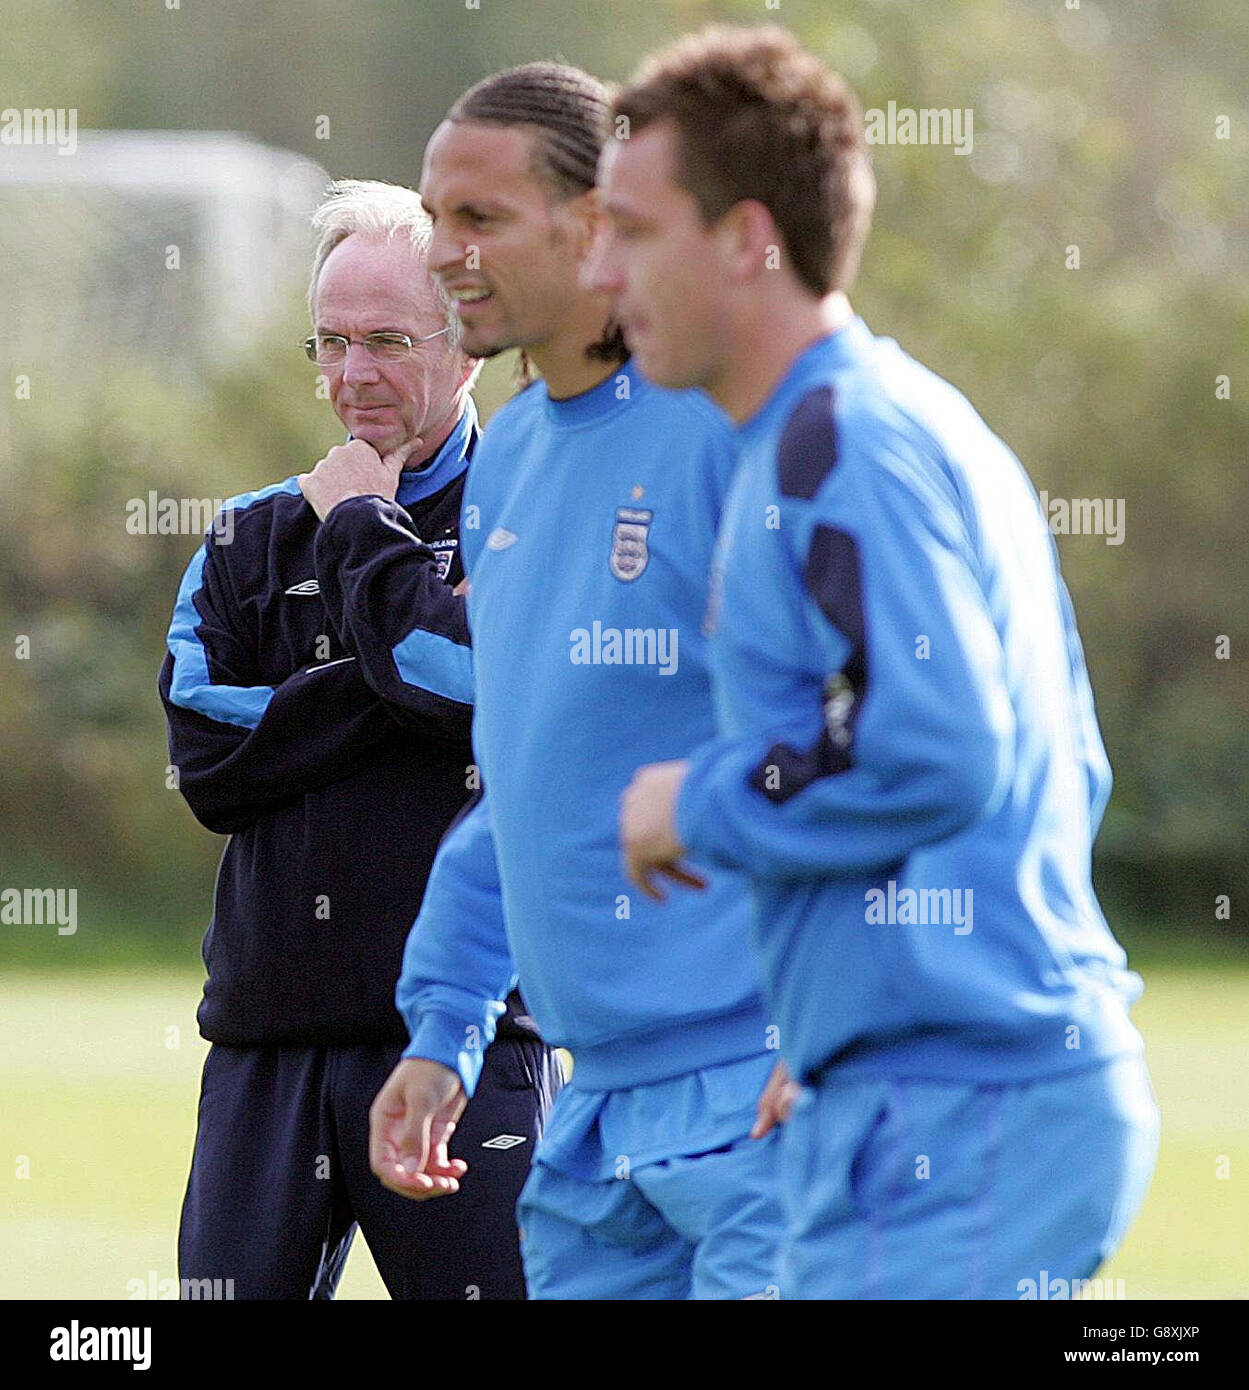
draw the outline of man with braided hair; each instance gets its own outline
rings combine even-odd
[[[628,360],[604,297],[578,287],[578,272],[599,226],[594,168],[606,133],[607,91],[585,72],[546,62],[500,72],[458,100],[426,147],[420,195],[434,223],[429,267],[457,306],[464,350],[477,358],[520,347],[542,374],[491,421],[468,477],[461,530],[475,668],[474,748],[486,794],[443,840],[406,952],[396,999],[413,1039],[372,1108],[372,1169],[395,1192],[453,1202],[466,1164],[447,1156],[447,1138],[474,1087],[505,996],[517,979],[544,1039],[573,1052],[574,1075],[554,1105],[519,1206],[526,1280],[533,1298],[730,1298],[774,1296],[773,1266],[782,1226],[774,1173],[776,1136],[749,1138],[757,1099],[775,1060],[747,938],[748,905],[738,876],[710,873],[705,894],[662,910],[629,890],[616,849],[616,804],[634,767],[711,736],[714,721],[701,627],[712,543],[734,462],[726,419],[699,393],[659,391]]]

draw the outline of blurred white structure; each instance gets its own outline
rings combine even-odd
[[[13,368],[89,356],[127,363],[175,367],[226,359],[256,340],[276,320],[284,324],[302,297],[312,248],[308,220],[329,179],[325,171],[304,157],[232,133],[82,131],[73,157],[59,157],[54,145],[0,146],[0,315]]]

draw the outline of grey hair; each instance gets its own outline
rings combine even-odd
[[[312,227],[319,235],[309,282],[307,298],[310,315],[314,313],[315,296],[320,274],[329,255],[341,242],[354,233],[391,238],[405,234],[413,248],[424,260],[432,238],[432,223],[417,193],[410,188],[374,180],[337,180],[328,185],[325,197],[312,216]],[[453,302],[432,275],[430,279],[446,318],[449,344],[453,350],[459,350],[462,336],[461,323]]]

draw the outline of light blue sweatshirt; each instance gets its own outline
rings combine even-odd
[[[661,907],[635,891],[624,876],[618,837],[619,800],[638,765],[677,757],[715,733],[703,621],[714,536],[736,458],[727,419],[700,394],[660,391],[628,364],[593,390],[566,401],[552,401],[542,383],[525,390],[492,419],[470,467],[461,521],[475,677],[474,746],[486,794],[443,840],[407,949],[396,1001],[413,1034],[407,1054],[455,1066],[471,1094],[504,997],[518,973],[525,1000],[546,1041],[572,1050],[578,1091],[608,1091],[676,1078],[718,1064],[769,1056],[758,966],[749,946],[750,904],[740,877],[715,869],[707,893],[676,892]],[[757,1066],[730,1110],[752,1104],[762,1075]]]
[[[713,655],[720,737],[697,750],[677,808],[678,833],[697,856],[750,875],[756,904],[755,938],[783,1056],[808,1081],[824,1070],[991,1082],[1062,1073],[1142,1046],[1127,1009],[1141,987],[1103,918],[1091,881],[1091,846],[1109,794],[1110,777],[1071,606],[1037,497],[1020,464],[959,393],[857,320],[801,354],[765,405],[737,431],[743,454],[723,522],[715,579]]]

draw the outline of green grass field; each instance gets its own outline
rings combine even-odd
[[[205,1048],[194,1027],[198,975],[137,969],[86,974],[11,973],[0,986],[0,1148],[7,1197],[0,1215],[0,1298],[126,1298],[129,1280],[176,1279],[175,1232],[193,1137],[199,1072]],[[1244,1024],[1249,1002],[1249,962],[1202,969],[1172,964],[1145,971],[1148,988],[1134,1015],[1145,1036],[1164,1123],[1161,1156],[1150,1197],[1124,1248],[1101,1275],[1124,1280],[1127,1298],[1249,1298],[1249,1069],[1245,1065]],[[359,1237],[339,1292],[345,1299],[387,1296]]]

